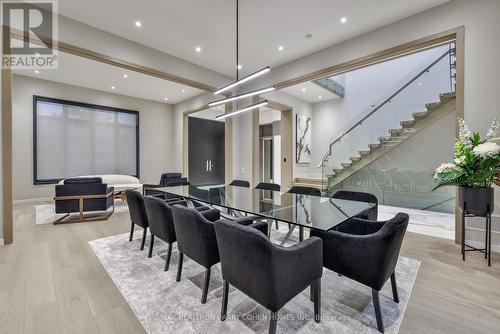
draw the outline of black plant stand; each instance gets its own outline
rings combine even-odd
[[[481,215],[479,214],[472,214],[467,211],[467,206],[465,201],[463,205],[462,216],[462,237],[461,250],[463,259],[465,262],[465,253],[468,251],[478,251],[485,254],[485,257],[488,261],[488,266],[491,266],[491,229],[492,229],[490,204],[488,204],[487,208],[487,213]],[[466,223],[465,218],[468,217],[484,217],[486,225],[485,232],[485,248],[476,248],[466,244],[465,241],[465,225]]]

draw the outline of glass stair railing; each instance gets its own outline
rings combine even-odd
[[[328,150],[325,154],[319,166],[322,170],[323,189],[330,193],[340,182],[347,184],[359,182],[361,171],[368,168],[371,163],[401,144],[440,118],[446,113],[454,110],[455,85],[454,78],[454,49],[451,45],[448,49],[412,78],[401,84],[399,88],[381,102],[374,105],[350,126],[332,139]],[[403,188],[408,191],[429,193],[433,189],[427,185],[420,190],[414,187],[408,187],[408,183],[399,174],[398,178],[400,184],[391,185],[394,189]],[[430,202],[426,201],[419,204],[420,209],[431,207],[440,202],[446,203],[451,200],[449,194],[443,194]],[[381,185],[378,189],[388,186],[378,180],[369,180],[371,176],[368,172],[361,178],[371,182]],[[428,174],[423,178],[426,184],[433,183],[432,174],[433,166],[429,166]],[[357,173],[357,181],[347,180]],[[406,176],[411,178],[413,174],[410,170]]]

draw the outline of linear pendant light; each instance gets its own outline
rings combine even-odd
[[[213,95],[216,95],[229,90],[266,73],[270,71],[270,67],[267,66],[249,75],[240,79],[238,70],[239,62],[239,0],[236,0],[236,80],[232,83],[216,90]],[[238,89],[236,89],[236,95],[231,97],[210,102],[208,107],[211,107],[253,96],[275,90],[275,86],[272,86],[241,94],[238,95]],[[216,116],[216,119],[223,119],[247,111],[255,109],[268,104],[267,100],[239,109],[238,102],[236,102],[236,111]]]
[[[223,87],[215,91],[214,94],[215,95],[219,94],[228,90],[242,84],[243,83],[253,79],[270,71],[270,67],[268,66],[251,74],[226,86]]]
[[[216,116],[216,119],[223,119],[227,117],[233,116],[237,114],[241,113],[258,108],[264,106],[268,104],[268,101],[267,100],[260,102],[243,108],[232,112],[223,114]]]
[[[239,95],[238,95],[224,99],[219,100],[211,102],[208,104],[210,108],[211,107],[237,100],[244,98],[250,97],[255,95],[262,94],[275,90],[275,86],[270,86],[272,87],[269,87],[257,90]]]

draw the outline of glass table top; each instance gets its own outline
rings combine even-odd
[[[373,207],[376,204],[355,201],[286,193],[232,186],[201,186],[188,185],[180,186],[155,188],[155,191],[161,191],[176,196],[239,211],[246,213],[305,227],[326,231],[347,220]]]

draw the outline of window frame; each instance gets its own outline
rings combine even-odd
[[[94,109],[119,113],[133,114],[137,116],[136,131],[136,175],[130,175],[139,178],[140,176],[140,130],[139,132],[140,118],[139,111],[119,108],[100,105],[87,103],[54,98],[36,95],[33,95],[33,184],[38,185],[57,184],[64,178],[50,179],[38,179],[37,176],[37,129],[38,109],[37,111],[38,102],[45,102],[62,104],[85,108]]]

